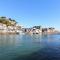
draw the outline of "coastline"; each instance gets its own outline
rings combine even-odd
[[[37,32],[39,33],[35,32],[31,31],[33,32],[24,32],[26,34],[33,34],[34,35],[35,34],[46,35],[58,34],[60,34],[60,32],[59,31],[49,32]],[[18,34],[23,33],[23,30],[22,32],[18,31],[13,30],[15,31],[5,31],[7,30],[3,31],[1,29],[0,34],[4,35],[2,34]]]
[[[11,32],[0,32],[0,34],[4,35],[5,34],[19,34],[19,32],[13,32],[15,31]]]

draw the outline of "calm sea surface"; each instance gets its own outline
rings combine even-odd
[[[22,34],[20,35],[0,35],[0,60],[60,60],[60,35],[25,35],[27,34],[23,35]]]

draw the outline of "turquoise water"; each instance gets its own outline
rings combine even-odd
[[[60,60],[60,35],[37,35],[39,34],[35,35],[26,35],[28,34],[22,35],[23,34],[19,35],[0,35],[0,60],[45,60],[43,59],[48,60],[58,60],[59,59]]]

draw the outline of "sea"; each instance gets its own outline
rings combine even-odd
[[[60,35],[58,34],[54,35],[56,34],[49,35],[45,35],[33,34],[34,35],[26,34],[19,34],[11,35],[13,34],[9,35],[0,35],[0,60],[60,60]]]

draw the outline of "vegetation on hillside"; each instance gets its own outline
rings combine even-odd
[[[40,29],[42,27],[40,26],[35,26],[32,28]]]
[[[7,18],[2,16],[1,18],[0,16],[0,23],[6,24],[7,26],[11,26],[12,24],[12,26],[16,25],[17,22],[14,20],[10,18]]]

